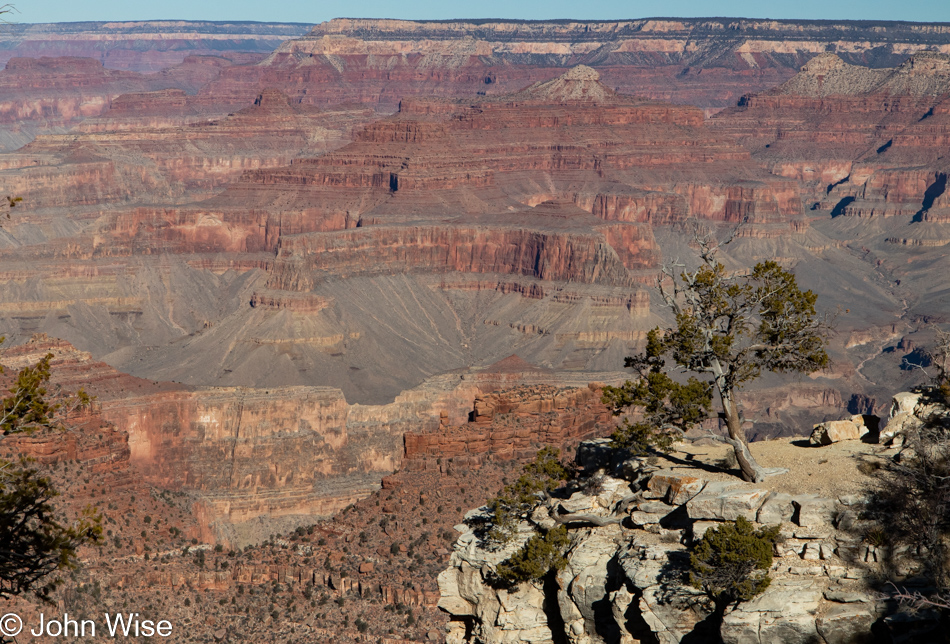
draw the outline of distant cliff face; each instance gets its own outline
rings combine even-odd
[[[192,511],[206,541],[224,540],[239,545],[260,541],[274,531],[258,534],[263,522],[288,529],[326,517],[378,489],[381,481],[409,460],[414,470],[437,469],[436,460],[455,458],[456,467],[478,467],[488,458],[505,460],[530,457],[538,441],[566,447],[581,439],[608,433],[610,418],[595,386],[588,387],[588,375],[539,369],[513,356],[489,368],[434,377],[383,405],[349,405],[340,390],[331,387],[197,388],[136,378],[111,368],[65,342],[38,335],[29,342],[5,351],[3,358],[11,373],[53,352],[52,370],[54,384],[72,392],[82,388],[97,398],[92,409],[73,421],[73,431],[60,434],[9,437],[0,444],[0,456],[26,454],[45,464],[78,460],[111,485],[145,484],[161,490],[188,494],[194,504]],[[593,373],[599,381],[618,385],[625,376],[621,372]]]
[[[893,244],[939,246],[950,240],[950,233],[935,225],[950,222],[950,204],[945,186],[950,163],[947,145],[950,140],[950,55],[924,51],[891,68],[873,69],[849,64],[834,54],[823,54],[809,61],[794,78],[769,91],[744,97],[736,107],[726,110],[709,121],[713,130],[736,137],[759,159],[771,165],[773,173],[800,180],[813,209],[829,209],[835,214],[863,218],[901,218],[910,223],[930,223],[888,238]]]
[[[255,54],[270,52],[284,40],[306,34],[310,29],[309,25],[289,23],[218,22],[202,21],[139,21],[91,22],[71,23],[7,24],[0,33],[0,64],[14,57],[35,58],[61,56],[87,57],[100,61],[105,67],[140,72],[157,72],[180,63],[188,56],[226,55],[236,52]]]
[[[710,108],[729,106],[743,94],[771,87],[790,77],[805,62],[821,52],[836,51],[850,63],[879,67],[896,65],[913,52],[928,49],[950,52],[950,30],[944,25],[859,22],[783,21],[731,19],[651,19],[624,21],[421,21],[336,19],[316,26],[309,35],[283,43],[260,69],[235,70],[233,78],[248,78],[252,72],[273,82],[297,73],[315,81],[343,83],[342,92],[307,91],[307,101],[365,100],[375,95],[382,104],[393,105],[403,96],[427,94],[502,93],[557,76],[566,68],[582,63],[599,69],[607,85],[628,93]],[[230,81],[219,82],[222,92]]]

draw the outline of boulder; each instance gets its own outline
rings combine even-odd
[[[671,512],[674,508],[670,505],[660,501],[643,501],[636,504],[636,509],[642,512],[644,512],[665,515]]]
[[[671,505],[681,505],[697,495],[702,491],[706,483],[703,479],[669,470],[661,470],[653,474],[648,483],[646,497],[656,499],[662,499]]]
[[[712,521],[697,521],[692,524],[692,537],[694,541],[701,540],[708,530],[722,525],[722,522]]]
[[[922,423],[919,417],[915,413],[921,400],[921,393],[901,392],[892,396],[892,402],[887,421],[880,434],[879,443],[888,444],[893,441],[895,437],[902,434],[906,431],[918,428]]]
[[[757,516],[757,522],[767,525],[779,524],[791,520],[794,513],[793,498],[790,494],[776,493],[770,495],[762,505],[759,510]]]
[[[881,432],[879,438],[879,442],[883,444],[888,444],[894,441],[896,437],[901,436],[907,432],[918,428],[922,425],[922,421],[911,412],[901,412],[890,417],[885,427]]]
[[[770,493],[765,489],[737,487],[735,483],[721,482],[711,482],[706,485],[701,493],[689,500],[686,504],[687,511],[690,519],[697,520],[710,520],[727,521],[734,520],[741,516],[751,521],[755,521],[759,509]]]
[[[859,425],[850,420],[840,420],[836,421],[829,421],[815,425],[810,438],[810,444],[818,446],[822,446],[846,440],[857,440],[861,438],[863,434],[868,433],[868,428],[863,424]]]
[[[921,396],[919,393],[905,392],[896,393],[892,398],[892,404],[889,413],[889,419],[900,413],[912,413],[919,402]]]
[[[747,602],[742,603],[724,617],[721,629],[722,640],[727,644],[765,643],[798,644],[810,644],[819,640],[815,619],[823,592],[818,583],[811,579],[775,579],[764,593]]]
[[[655,524],[659,524],[662,519],[665,515],[663,514],[650,513],[639,511],[635,511],[631,513],[631,520],[635,526],[642,527]]]

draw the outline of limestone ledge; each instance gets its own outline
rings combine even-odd
[[[471,527],[462,523],[449,568],[439,574],[440,607],[451,615],[446,641],[453,644],[476,641],[494,644],[518,642],[596,644],[610,641],[633,642],[645,639],[676,644],[698,627],[707,614],[696,608],[700,592],[682,583],[671,569],[683,565],[687,544],[701,537],[705,530],[741,516],[759,524],[780,524],[783,538],[776,548],[770,588],[754,599],[727,610],[720,634],[729,644],[774,642],[843,641],[866,634],[885,609],[866,589],[865,580],[877,573],[885,553],[862,541],[858,518],[861,499],[773,493],[739,481],[707,482],[697,474],[657,470],[641,459],[631,459],[603,479],[602,491],[592,496],[576,490],[567,498],[553,499],[522,523],[514,540],[498,550],[484,549]],[[563,512],[594,514],[608,521],[608,526],[573,529],[567,568],[557,573],[555,583],[528,582],[511,589],[492,587],[488,580],[495,567],[519,548],[535,530],[535,525],[554,526],[548,512],[558,505]],[[601,440],[582,443],[577,460],[589,472],[606,465]]]

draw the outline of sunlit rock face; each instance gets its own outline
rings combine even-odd
[[[500,95],[558,76],[578,63],[596,67],[609,87],[631,94],[697,106],[711,111],[731,106],[742,94],[765,90],[788,79],[813,56],[835,50],[850,63],[881,67],[899,64],[908,54],[931,48],[950,53],[950,33],[944,25],[887,25],[886,36],[880,25],[864,23],[822,23],[766,20],[714,19],[537,22],[501,21],[462,21],[440,22],[360,19],[336,19],[316,26],[309,35],[284,42],[261,66],[236,68],[214,83],[215,93],[237,95],[249,86],[302,84],[296,95],[313,103],[374,102],[393,110],[406,96],[460,96],[478,93]]]

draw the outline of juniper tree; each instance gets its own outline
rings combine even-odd
[[[778,538],[780,526],[764,527],[756,530],[748,520],[740,516],[733,522],[727,522],[717,527],[708,529],[702,538],[691,547],[689,581],[692,586],[705,592],[715,606],[717,613],[721,615],[729,605],[748,600],[763,592],[770,584],[771,580],[767,573],[773,562],[773,548]]]
[[[101,536],[100,516],[90,509],[85,510],[77,521],[68,525],[61,522],[52,501],[58,494],[49,478],[41,475],[27,458],[14,461],[0,461],[0,598],[29,593],[46,600],[56,584],[55,571],[75,567],[77,549],[85,544],[98,542]],[[35,365],[25,367],[19,371],[9,390],[10,395],[0,400],[0,438],[14,434],[65,430],[69,411],[89,405],[92,400],[81,389],[75,397],[47,391],[52,354],[47,354]],[[0,374],[5,372],[0,364]]]
[[[772,472],[758,466],[749,450],[736,394],[741,387],[759,377],[763,371],[809,373],[828,365],[824,339],[828,327],[815,311],[816,294],[799,288],[794,275],[772,260],[758,263],[750,271],[731,275],[715,256],[720,246],[732,240],[732,236],[720,245],[699,238],[700,267],[675,274],[673,266],[666,266],[656,286],[663,301],[676,318],[673,327],[653,330],[643,354],[627,358],[626,365],[635,369],[641,378],[618,387],[605,387],[604,400],[617,415],[630,406],[644,408],[646,427],[633,425],[633,437],[661,443],[672,432],[690,429],[708,415],[713,391],[718,396],[728,436],[716,437],[732,445],[744,480],[759,482]],[[691,374],[685,385],[677,382],[670,374]]]

